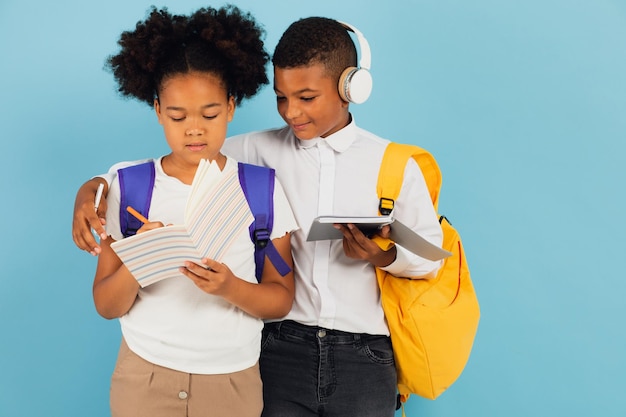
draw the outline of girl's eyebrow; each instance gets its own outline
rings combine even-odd
[[[221,105],[220,103],[211,103],[202,106],[201,109],[206,109],[210,108],[222,106]],[[186,108],[177,106],[167,106],[166,108],[167,110],[182,111],[186,110]]]

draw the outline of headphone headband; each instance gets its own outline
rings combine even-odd
[[[353,26],[345,22],[338,21],[343,27],[352,32],[356,35],[359,44],[361,57],[359,62],[359,66],[367,70],[371,69],[371,53],[369,43],[361,32]]]
[[[369,71],[371,62],[371,54],[369,44],[361,32],[351,25],[344,22],[336,21],[347,30],[355,34],[359,44],[360,54],[359,67],[349,67],[344,70],[339,79],[338,91],[341,98],[346,101],[357,104],[365,102],[371,94],[372,88],[372,78]]]

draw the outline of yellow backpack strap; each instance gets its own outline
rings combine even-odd
[[[379,207],[380,214],[389,214],[393,208],[396,200],[400,193],[403,182],[404,173],[409,158],[413,158],[418,164],[423,174],[431,199],[437,211],[438,198],[441,186],[441,172],[433,156],[427,151],[415,145],[402,144],[390,142],[386,148],[379,172],[377,187],[377,193],[380,200]],[[406,416],[404,405],[410,396],[407,385],[399,384],[398,388],[400,405],[402,410],[402,417]],[[372,240],[377,243],[382,250],[388,250],[394,244],[390,239],[386,239],[376,235]],[[376,267],[377,280],[382,292],[387,280],[388,273]]]
[[[427,151],[415,145],[402,144],[390,142],[385,151],[379,172],[377,188],[377,192],[380,200],[379,207],[380,214],[389,214],[393,208],[402,186],[404,173],[407,161],[412,157],[418,164],[424,176],[435,210],[437,210],[438,198],[441,186],[441,173],[437,163],[433,156]]]

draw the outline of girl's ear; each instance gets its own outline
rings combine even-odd
[[[230,95],[228,99],[227,112],[228,110],[228,122],[231,122],[233,119],[236,107],[234,96]]]
[[[154,109],[159,123],[163,125],[161,117],[163,117],[162,116],[160,108],[160,104],[158,98],[155,98],[154,101]]]

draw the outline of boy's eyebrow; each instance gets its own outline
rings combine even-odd
[[[294,94],[311,93],[316,93],[319,91],[311,88],[308,88],[308,87],[294,92]],[[275,87],[274,86],[274,91],[279,93],[283,93],[280,90]]]

